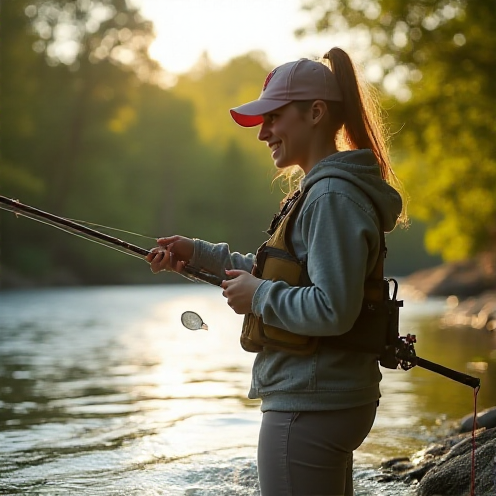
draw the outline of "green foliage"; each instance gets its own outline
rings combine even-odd
[[[218,153],[219,159],[211,165],[207,174],[216,178],[216,188],[220,190],[215,196],[210,194],[211,218],[207,222],[212,228],[212,234],[217,241],[229,240],[241,251],[252,251],[266,238],[262,230],[266,228],[271,218],[268,214],[277,211],[282,194],[278,185],[270,186],[275,171],[265,144],[257,141],[258,128],[248,129],[236,125],[229,115],[229,109],[247,101],[257,99],[260,93],[262,84],[269,70],[266,60],[260,53],[254,52],[231,60],[227,65],[219,68],[213,66],[205,55],[191,72],[181,77],[172,93],[193,102],[195,127],[201,140]],[[234,225],[226,220],[228,214],[237,220]],[[203,201],[206,191],[204,187],[197,197]],[[206,208],[198,205],[198,210]],[[272,188],[274,193],[270,195]]]
[[[180,77],[177,86],[173,89],[174,93],[193,102],[196,111],[195,122],[201,138],[211,145],[225,148],[233,138],[249,149],[253,149],[257,130],[250,130],[234,125],[229,115],[229,109],[247,101],[257,99],[260,95],[262,83],[270,69],[264,56],[257,52],[234,58],[226,66],[217,68],[211,64],[206,53],[191,72]],[[263,154],[266,160],[267,154]]]
[[[32,47],[36,52],[44,54],[48,65],[55,66],[61,63],[68,65],[77,70],[82,61],[87,60],[93,64],[108,62],[117,65],[126,70],[134,70],[139,77],[146,78],[158,70],[158,64],[149,58],[148,49],[154,38],[152,23],[141,17],[137,8],[125,0],[32,0],[27,2],[24,0],[24,13],[31,19],[31,30],[39,36]]]
[[[426,246],[433,253],[440,253],[445,260],[463,259],[486,250],[493,250],[496,237],[496,202],[494,192],[496,177],[496,122],[495,118],[496,96],[494,55],[496,48],[496,2],[469,2],[461,0],[435,0],[428,2],[417,0],[343,0],[322,11],[321,2],[307,1],[305,7],[316,14],[318,30],[349,31],[358,39],[360,32],[370,44],[368,61],[364,63],[367,74],[372,75],[392,94],[387,105],[393,131],[398,131],[393,142],[398,172],[411,196],[410,214],[427,223]]]
[[[435,266],[441,264],[442,261],[440,257],[431,255],[427,252],[423,241],[425,234],[425,224],[414,219],[411,223],[408,229],[396,229],[386,235],[387,254],[384,272],[387,277],[397,277],[409,275],[417,270]]]
[[[154,63],[147,59],[146,47],[152,38],[152,26],[141,19],[120,0],[95,2],[27,0],[1,3],[0,58],[1,67],[0,158],[0,194],[64,217],[79,219],[148,235],[150,239],[136,238],[129,233],[109,233],[145,248],[154,246],[156,237],[175,233],[228,242],[240,252],[254,251],[265,237],[263,232],[282,195],[270,195],[269,155],[262,145],[254,148],[255,132],[237,128],[227,110],[247,96],[256,98],[266,72],[262,62],[254,54],[220,69],[206,68],[180,80],[174,90],[165,90],[154,84]],[[152,282],[164,280],[153,276],[144,263],[35,222],[0,211],[0,228],[2,277],[11,274],[42,284]],[[71,59],[60,52],[58,22],[76,28],[79,49]],[[105,19],[95,23],[95,8],[107,8]],[[126,59],[116,48],[126,46],[136,53]],[[239,73],[243,67],[246,80],[239,88]]]
[[[98,226],[90,226],[145,248],[155,246],[155,237],[176,234],[229,243],[233,250],[252,253],[266,238],[265,230],[282,197],[278,183],[272,184],[274,169],[267,146],[257,140],[257,129],[240,128],[231,120],[228,109],[258,97],[269,66],[261,53],[249,53],[221,67],[214,67],[205,55],[192,72],[181,77],[175,87],[167,90],[155,85],[157,65],[148,58],[146,48],[153,38],[152,26],[120,0],[30,0],[0,1],[0,97],[0,194],[64,217],[111,226],[128,232],[114,232]],[[24,279],[40,284],[76,284],[157,283],[165,278],[152,276],[145,263],[36,222],[0,210],[0,285]],[[416,252],[407,268],[400,260],[388,259],[388,272],[398,276],[415,269],[414,262],[424,263]],[[69,28],[78,50],[61,51],[62,35]],[[390,247],[402,242],[393,235],[387,240]],[[490,177],[491,161],[484,163]],[[131,232],[145,234],[146,238],[133,236]],[[170,282],[182,280],[171,275]]]

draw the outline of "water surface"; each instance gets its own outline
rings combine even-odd
[[[167,495],[176,496],[258,495],[255,461],[257,439],[261,416],[258,402],[246,399],[253,356],[241,350],[238,339],[242,318],[228,308],[217,287],[187,284],[179,285],[0,291],[0,494],[73,495]],[[355,456],[356,495],[412,496],[413,490],[403,485],[379,484],[374,478],[381,460],[399,456],[408,456],[425,445],[436,433],[473,409],[472,389],[430,372],[416,368],[408,372],[383,369],[382,400],[373,430]],[[402,318],[402,331],[418,334],[417,355],[466,372],[466,363],[486,359],[489,369],[481,375],[483,386],[479,396],[479,409],[496,405],[495,368],[489,357],[496,345],[493,335],[465,329],[441,330],[437,324],[444,302],[431,300],[421,303],[407,302]],[[187,331],[180,323],[180,314],[188,309],[199,312],[210,331]]]

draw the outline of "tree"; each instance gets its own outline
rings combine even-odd
[[[494,248],[496,239],[496,197],[493,190],[496,179],[496,121],[495,117],[496,95],[494,54],[496,49],[496,3],[458,0],[344,0],[327,2],[326,8],[322,8],[322,2],[309,0],[303,6],[317,18],[315,28],[303,27],[298,34],[305,35],[312,31],[348,32],[355,40],[362,40],[367,47],[367,59],[364,63],[365,73],[390,94],[386,102],[395,135],[393,150],[399,173],[411,195],[410,211],[412,216],[427,222],[426,245],[432,253],[441,253],[445,260],[460,260]]]
[[[164,185],[161,180],[167,173],[166,158],[170,157],[179,171],[189,157],[184,151],[200,153],[197,137],[193,132],[192,105],[145,81],[143,67],[153,69],[154,63],[146,59],[145,40],[150,40],[151,24],[143,21],[120,0],[95,2],[77,1],[21,1],[1,3],[0,58],[1,122],[0,131],[1,147],[0,166],[1,194],[61,215],[154,234],[160,232],[160,200]],[[57,279],[57,272],[76,275],[75,280],[86,282],[120,282],[128,280],[133,267],[126,258],[66,235],[42,225],[3,214],[0,225],[2,268],[48,283]],[[60,48],[60,32],[71,27],[76,30],[77,49],[70,59]],[[136,55],[124,60],[114,53],[114,48],[131,42]],[[136,192],[146,190],[139,199]],[[146,246],[154,244],[154,240],[148,240]],[[93,23],[97,11],[99,21]],[[104,45],[108,50],[97,51]],[[161,133],[171,138],[164,140]]]
[[[174,90],[166,90],[153,83],[153,62],[146,60],[143,42],[152,32],[151,27],[121,0],[84,1],[20,0],[1,2],[0,59],[1,69],[0,194],[65,217],[79,219],[126,230],[123,238],[146,248],[155,245],[156,236],[176,233],[232,243],[238,251],[253,251],[265,237],[262,232],[276,208],[279,198],[271,198],[269,170],[273,170],[265,145],[256,146],[255,130],[240,129],[230,118],[228,109],[248,98],[257,98],[267,70],[255,55],[235,61],[222,68],[208,67],[207,62],[179,81]],[[159,282],[139,262],[45,226],[1,211],[0,224],[2,285],[9,273],[18,280],[23,277],[37,284]],[[124,60],[113,49],[129,41],[137,53]],[[73,51],[63,52],[63,32],[68,29],[73,34]],[[134,238],[129,231],[147,234],[151,239]]]
[[[221,67],[214,66],[205,54],[191,72],[180,77],[177,84],[172,90],[173,94],[189,100],[195,108],[195,123],[200,137],[217,155],[217,159],[210,164],[210,169],[203,183],[203,195],[199,190],[196,202],[200,215],[208,215],[200,225],[200,229],[206,225],[210,229],[204,236],[214,236],[214,240],[231,242],[234,249],[241,251],[253,251],[265,238],[264,232],[283,195],[271,182],[275,169],[265,144],[257,140],[258,128],[250,129],[242,128],[233,122],[228,109],[259,97],[261,85],[270,69],[264,55],[256,51],[233,59]],[[205,194],[209,195],[208,205],[205,204]]]
[[[95,64],[107,61],[127,69],[133,70],[143,79],[147,79],[154,72],[158,70],[158,64],[149,58],[148,49],[154,38],[153,25],[139,15],[139,10],[126,0],[23,0],[25,13],[31,20],[32,30],[38,35],[38,39],[33,46],[34,50],[45,55],[49,65],[54,66],[62,63],[77,70],[81,61],[86,59]]]

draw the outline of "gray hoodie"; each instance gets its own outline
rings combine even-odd
[[[394,228],[401,209],[401,199],[398,193],[381,178],[379,167],[371,150],[357,150],[336,153],[317,163],[302,181],[302,188],[309,189],[290,235],[296,256],[307,262],[308,273],[313,285],[308,287],[293,287],[282,281],[264,281],[255,292],[252,303],[252,311],[266,323],[299,334],[317,336],[341,335],[349,330],[359,314],[363,298],[364,281],[372,270],[379,255],[380,243],[378,212],[381,218],[384,231],[389,232]],[[254,364],[249,398],[262,398],[262,410],[295,411],[340,409],[363,405],[375,401],[380,397],[379,384],[381,377],[377,360],[373,355],[331,349],[324,340],[315,354],[310,356],[294,356],[283,352],[265,351],[257,354]],[[223,278],[225,268],[236,268],[250,271],[254,262],[254,254],[230,253],[227,244],[212,244],[195,239],[195,254],[191,264],[210,270]]]

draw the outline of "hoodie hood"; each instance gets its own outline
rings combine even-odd
[[[372,151],[368,149],[357,150],[338,152],[320,161],[312,169],[302,180],[301,189],[307,189],[321,179],[326,177],[339,178],[352,183],[365,193],[370,199],[381,216],[385,232],[393,231],[402,209],[402,198],[395,189],[382,179],[380,168]]]

